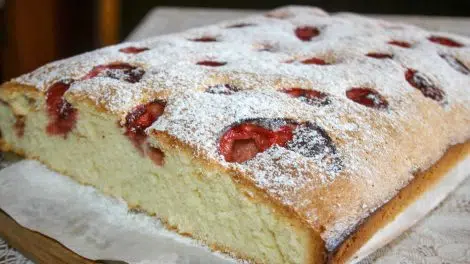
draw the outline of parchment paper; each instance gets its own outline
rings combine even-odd
[[[0,207],[20,224],[30,229],[37,231],[55,239],[70,249],[83,256],[92,259],[122,260],[131,263],[163,263],[167,264],[206,263],[236,263],[236,261],[220,254],[211,252],[191,239],[183,237],[165,229],[157,219],[146,215],[129,212],[124,202],[103,195],[92,187],[80,185],[69,178],[51,171],[36,161],[23,160],[0,171]],[[448,195],[470,172],[470,157],[450,172],[441,183],[410,207],[394,222],[378,233],[355,255],[354,262],[358,261],[395,238],[423,217]]]

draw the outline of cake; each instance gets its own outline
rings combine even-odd
[[[198,240],[213,249],[252,263],[342,263],[348,261],[367,240],[455,166],[470,155],[470,39],[449,33],[427,31],[411,25],[391,23],[346,13],[330,15],[317,8],[291,6],[276,9],[267,13],[137,42],[123,43],[48,64],[3,84],[0,90],[0,113],[1,149],[35,159],[83,184],[92,185],[106,194],[125,200],[131,209],[155,215],[170,229]]]

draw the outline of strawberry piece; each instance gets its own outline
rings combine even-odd
[[[293,139],[287,143],[286,148],[299,154],[305,157],[313,158],[316,163],[321,167],[327,169],[327,171],[334,173],[338,172],[343,168],[342,162],[337,153],[337,151],[333,141],[323,129],[315,124],[310,122],[306,122],[297,125],[295,129]]]
[[[72,82],[71,80],[63,80],[65,81],[60,81],[55,83],[49,87],[46,93],[46,100],[47,112],[51,118],[58,118],[60,115],[62,110],[67,103],[63,97],[64,93],[68,90]]]
[[[258,119],[256,120],[249,120],[228,129],[222,136],[219,141],[219,150],[227,162],[234,162],[241,163],[250,160],[258,154],[265,151],[275,145],[297,153],[305,157],[312,158],[320,167],[325,168],[334,173],[342,170],[342,163],[336,152],[336,149],[332,140],[324,130],[311,122],[297,123],[290,120],[278,119]]]
[[[227,28],[237,28],[250,27],[255,25],[256,24],[248,23],[237,23],[239,24],[235,24],[227,26]]]
[[[330,64],[328,63],[324,60],[319,58],[313,57],[311,58],[309,58],[301,61],[302,64],[306,64],[309,65],[313,64],[316,65],[326,65]]]
[[[464,45],[456,41],[446,37],[436,36],[431,36],[427,39],[430,41],[434,43],[446,46],[453,47],[463,47]]]
[[[161,149],[147,145],[146,153],[151,160],[158,166],[163,166],[164,162],[164,154]]]
[[[428,77],[417,71],[413,69],[408,69],[405,74],[405,77],[409,84],[414,87],[421,91],[421,92],[424,96],[432,99],[436,101],[443,101],[445,95],[444,91],[435,85],[433,83]]]
[[[230,84],[217,84],[219,85],[209,86],[206,90],[206,92],[214,94],[222,94],[229,95],[237,92],[241,90]]]
[[[120,52],[131,54],[136,54],[144,51],[149,50],[149,48],[143,47],[139,48],[139,47],[130,46],[128,47],[119,49]]]
[[[303,41],[311,41],[311,39],[319,35],[320,33],[319,29],[315,27],[311,26],[302,26],[304,27],[299,27],[295,29],[295,33],[298,38]]]
[[[25,122],[25,116],[21,115],[15,115],[15,119],[16,119],[15,123],[13,127],[16,135],[19,139],[20,138],[24,136]]]
[[[388,107],[388,103],[386,99],[377,92],[376,91],[369,88],[368,88],[356,87],[358,88],[353,88],[349,89],[346,93],[346,96],[351,100],[355,102],[363,105],[369,107],[377,109],[385,109]]]
[[[200,61],[195,64],[199,65],[213,67],[217,67],[222,66],[227,64],[226,62],[214,61],[204,60],[206,61]]]
[[[408,42],[395,40],[392,40],[387,43],[393,45],[398,46],[404,48],[411,48],[412,44]]]
[[[135,147],[143,153],[143,145],[147,137],[145,130],[162,115],[165,107],[165,103],[158,101],[153,101],[146,104],[137,106],[132,112],[128,113],[126,117],[126,121],[124,125],[126,129],[125,135],[131,140]]]
[[[125,63],[116,62],[108,64],[96,66],[85,76],[81,79],[85,80],[97,77],[106,77],[125,81],[131,83],[135,83],[139,81],[145,73],[145,72],[142,68]]]
[[[440,54],[440,57],[444,59],[451,67],[460,72],[466,75],[470,75],[470,69],[461,61],[455,57],[451,55],[447,54]]]
[[[208,36],[204,36],[202,37],[190,39],[191,41],[200,42],[215,42],[218,40],[214,37]]]
[[[393,55],[384,53],[380,53],[370,52],[371,53],[367,53],[366,56],[373,58],[380,59],[392,59],[393,57]]]
[[[75,127],[78,113],[78,111],[74,108],[63,97],[64,94],[68,89],[73,81],[71,80],[65,80],[54,83],[51,87],[49,87],[46,93],[46,108],[49,118],[49,122],[46,128],[47,133],[50,135],[63,135],[64,137]]]
[[[304,102],[313,105],[326,105],[330,103],[330,101],[326,93],[321,92],[316,90],[305,89],[299,88],[290,88],[288,89],[281,90],[292,97],[301,99]]]
[[[227,162],[236,162],[240,163],[252,159],[256,154],[264,151],[274,145],[278,145],[284,147],[287,143],[287,142],[293,138],[293,131],[295,126],[287,124],[281,126],[275,130],[271,130],[257,124],[250,122],[246,122],[231,128],[223,134],[219,142],[219,150]]]
[[[240,163],[248,160],[254,157],[257,153],[262,152],[256,144],[256,141],[253,139],[239,139],[235,141],[234,140],[233,145],[231,151],[230,156],[225,156],[226,160],[226,161],[233,162],[238,162]]]

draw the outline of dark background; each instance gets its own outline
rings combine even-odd
[[[359,0],[355,1],[337,0],[290,1],[222,0],[189,1],[184,0],[6,0],[4,4],[0,9],[0,40],[2,45],[0,61],[0,82],[32,70],[48,62],[120,42],[132,31],[149,10],[158,6],[172,6],[218,8],[256,9],[263,10],[270,9],[284,5],[315,5],[330,12],[347,11],[369,14],[397,14],[447,16],[470,16],[470,0],[448,0],[444,1],[432,0],[397,0]]]
[[[147,11],[156,5],[165,6],[184,6],[214,8],[261,9],[270,9],[285,5],[313,5],[321,8],[329,12],[348,11],[368,14],[398,14],[448,16],[470,16],[470,0],[448,0],[444,1],[440,0],[374,0],[321,0],[301,1],[237,0],[214,0],[196,1],[174,0],[150,1],[152,0],[140,0],[138,1],[123,1],[122,6],[123,13],[121,35],[126,36],[140,20],[144,16]]]

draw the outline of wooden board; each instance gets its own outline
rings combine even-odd
[[[0,237],[6,240],[8,244],[15,248],[28,258],[38,264],[42,263],[47,264],[55,263],[60,264],[60,263],[75,264],[84,264],[99,263],[84,258],[68,249],[55,240],[36,232],[23,227],[2,210],[0,208]]]

